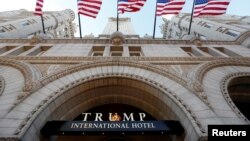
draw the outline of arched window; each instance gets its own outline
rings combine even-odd
[[[238,77],[231,80],[228,86],[228,92],[232,100],[237,107],[245,116],[249,121],[250,119],[250,114],[249,110],[250,104],[250,76],[245,76],[247,77]]]

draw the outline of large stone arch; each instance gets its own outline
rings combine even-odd
[[[204,113],[209,113],[209,118],[214,119],[216,116],[207,105],[188,89],[183,80],[174,75],[168,74],[159,68],[153,66],[153,69],[146,64],[142,64],[133,62],[124,62],[115,61],[111,62],[101,62],[98,66],[98,62],[78,65],[74,66],[77,70],[70,68],[66,70],[42,79],[37,83],[39,87],[36,92],[35,92],[24,100],[9,113],[9,117],[13,116],[18,113],[15,111],[22,111],[23,119],[18,121],[14,128],[16,128],[15,132],[10,133],[25,141],[32,140],[39,140],[39,133],[40,129],[46,121],[53,117],[52,113],[55,112],[58,106],[62,106],[74,96],[81,96],[80,94],[88,91],[94,88],[98,89],[100,83],[93,83],[96,85],[89,85],[92,83],[98,81],[102,81],[105,79],[119,78],[119,80],[123,80],[123,79],[135,82],[130,88],[143,92],[147,91],[149,96],[153,97],[155,98],[148,98],[138,103],[146,105],[146,109],[152,109],[151,113],[159,118],[167,118],[167,113],[156,111],[155,114],[153,109],[157,109],[157,104],[163,107],[165,106],[173,111],[173,117],[169,116],[170,119],[174,117],[180,121],[186,131],[185,136],[185,140],[193,140],[204,139],[206,136],[207,124],[200,122],[203,117],[204,120]],[[142,99],[142,97],[126,97],[128,93],[122,93],[118,100],[122,102],[123,99],[130,99],[132,105],[137,106],[136,103]],[[150,107],[148,103],[155,103],[149,100],[157,98],[158,103]],[[111,93],[104,98],[111,99],[115,96]],[[149,87],[142,87],[146,90],[139,89],[141,85],[146,85]],[[109,86],[113,87],[115,82],[111,81]],[[69,116],[66,116],[62,119],[69,119]],[[80,87],[84,85],[88,87]],[[144,88],[150,88],[148,90]]]

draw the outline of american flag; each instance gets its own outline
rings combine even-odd
[[[140,10],[144,5],[146,2],[146,0],[118,0],[118,11],[119,13],[130,12],[135,12],[140,11]]]
[[[78,13],[82,15],[88,16],[93,18],[97,18],[96,17],[98,14],[100,10],[102,4],[102,0],[78,0]]]
[[[43,13],[42,12],[43,4],[44,0],[37,0],[34,14],[40,16],[42,16]]]
[[[226,13],[227,8],[230,3],[230,0],[196,0],[194,11],[194,17],[196,17],[202,15],[220,15]]]
[[[159,16],[167,14],[177,14],[182,10],[184,3],[185,5],[185,0],[157,0],[157,8],[156,15]]]

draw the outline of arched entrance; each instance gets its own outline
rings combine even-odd
[[[40,131],[46,122],[54,120],[72,120],[83,112],[100,105],[116,103],[125,104],[138,108],[150,114],[158,120],[179,120],[185,131],[182,137],[174,137],[174,140],[181,140],[185,137],[185,140],[197,140],[205,136],[203,128],[204,125],[200,123],[196,115],[199,115],[199,113],[194,114],[191,107],[198,104],[207,107],[202,101],[189,91],[184,80],[164,70],[145,64],[139,64],[132,62],[113,62],[102,62],[90,64],[81,64],[54,74],[52,74],[34,83],[34,89],[39,88],[21,102],[18,106],[26,106],[25,103],[29,103],[34,105],[31,114],[27,115],[25,123],[20,125],[16,133],[20,136],[20,139],[27,141],[37,141],[42,139]]]
[[[131,107],[135,107],[130,110],[145,112],[152,118],[148,119],[165,120],[178,120],[178,118],[169,106],[171,106],[165,100],[169,98],[160,90],[148,84],[135,79],[120,77],[109,77],[105,78],[95,79],[82,84],[77,86],[61,95],[56,99],[55,98],[55,103],[61,102],[60,106],[51,113],[47,121],[58,120],[73,120],[84,112],[91,110],[96,107],[101,107],[104,105],[112,105],[121,106],[123,109],[122,105],[129,105],[125,108]],[[135,140],[145,140],[143,141],[152,140],[156,138],[159,140],[183,140],[184,133],[183,136],[121,136],[99,136],[95,137],[86,135],[81,137],[72,137],[66,136],[54,137],[52,141],[68,141],[73,140],[77,141],[84,140],[98,141],[105,140],[113,140],[114,138],[124,140],[134,141]],[[62,98],[69,97],[70,94],[71,96],[69,99],[62,102]],[[47,137],[42,140],[49,140]]]

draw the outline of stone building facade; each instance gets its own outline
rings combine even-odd
[[[133,106],[148,112],[157,120],[178,120],[184,128],[184,132],[180,137],[170,136],[168,140],[181,140],[190,141],[207,140],[208,124],[249,124],[249,116],[237,106],[238,102],[245,104],[250,100],[249,94],[250,74],[250,32],[246,32],[233,41],[201,40],[196,38],[189,40],[180,40],[148,39],[141,38],[135,39],[118,32],[116,32],[105,38],[65,39],[45,39],[41,37],[35,37],[31,39],[0,39],[0,141],[34,141],[45,140],[40,131],[47,121],[58,120],[71,120],[83,112],[100,105],[121,103]],[[97,140],[106,140],[103,136]],[[134,139],[127,136],[128,141]],[[148,141],[148,137],[140,140]]]
[[[0,14],[0,38],[30,38],[35,35],[43,34],[43,30],[42,26],[41,17],[39,16],[34,15],[32,11],[28,11],[23,9],[19,10],[2,12]],[[67,10],[59,11],[44,12],[43,17],[44,21],[45,31],[48,37],[53,38],[74,38],[74,36],[76,25],[72,22],[75,18],[74,12],[72,10],[68,9]]]
[[[228,15],[222,15],[218,16],[205,16],[197,17],[193,18],[193,21],[191,29],[191,35],[201,39],[204,40],[222,40],[229,41],[229,40],[233,41],[240,37],[243,33],[249,32],[250,28],[250,17],[248,16],[240,17],[242,16]],[[165,24],[162,25],[162,32],[164,36],[164,38],[169,39],[186,39],[190,38],[188,35],[190,20],[190,14],[189,14],[181,13],[183,14],[176,15],[171,18],[171,20],[169,20],[163,16],[163,21],[164,19]]]

